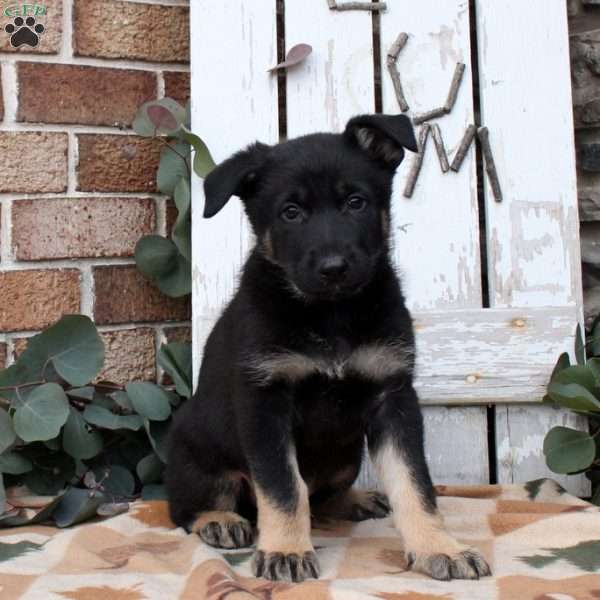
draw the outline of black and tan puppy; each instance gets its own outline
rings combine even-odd
[[[196,394],[177,414],[170,439],[167,482],[172,521],[198,535],[209,545],[226,548],[249,546],[254,542],[253,522],[257,519],[258,539],[252,568],[257,576],[298,581],[320,574],[310,535],[311,514],[357,520],[384,517],[391,509],[412,567],[437,579],[476,578],[491,572],[482,555],[458,543],[444,531],[424,455],[422,418],[413,386],[414,343],[411,319],[389,256],[389,218],[392,178],[407,149],[417,151],[412,125],[405,116],[366,115],[350,119],[343,134],[313,134],[273,146],[256,143],[223,162],[205,179],[205,217],[213,217],[233,195],[240,197],[258,240],[244,267],[238,291],[218,321],[207,341]],[[386,495],[351,488],[361,466],[365,437]]]

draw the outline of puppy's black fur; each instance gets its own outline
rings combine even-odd
[[[414,343],[411,321],[388,253],[390,200],[393,175],[404,156],[404,149],[418,150],[410,122],[405,116],[366,115],[350,119],[343,134],[313,134],[273,146],[256,143],[220,164],[205,180],[205,217],[214,216],[234,194],[242,199],[257,241],[244,267],[238,291],[221,316],[206,343],[197,392],[177,413],[171,434],[167,478],[171,517],[176,524],[198,533],[206,543],[227,548],[249,545],[252,535],[250,523],[258,517],[259,534],[254,573],[270,578],[298,580],[318,575],[318,564],[310,544],[308,511],[353,519],[383,517],[389,509],[386,496],[349,490],[360,469],[366,435],[371,454],[379,465],[394,511],[416,524],[417,532],[400,527],[414,566],[437,578],[476,577],[487,572],[485,561],[477,554],[474,560],[438,526],[435,496],[424,457],[422,418],[412,383]],[[392,469],[397,469],[408,489],[405,501],[396,491]],[[421,543],[431,529],[431,544]]]

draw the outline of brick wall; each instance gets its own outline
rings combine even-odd
[[[574,110],[577,154],[579,207],[580,211],[584,296],[586,319],[588,326],[600,311],[600,0],[568,0]]]
[[[92,316],[100,328],[108,351],[103,377],[117,381],[157,378],[156,349],[165,340],[189,338],[189,301],[166,299],[136,271],[132,254],[138,238],[150,232],[165,234],[169,219],[166,199],[156,193],[155,179],[160,147],[154,142],[135,136],[129,128],[139,104],[165,94],[185,103],[189,95],[189,55],[188,4],[186,0],[37,0],[47,6],[47,14],[37,18],[45,27],[37,47],[12,47],[3,27],[13,19],[0,15],[0,161],[3,171],[0,177],[0,366],[10,362],[25,346],[26,338],[58,319],[62,314],[79,312]],[[15,3],[0,0],[1,8]]]

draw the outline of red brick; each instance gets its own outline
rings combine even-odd
[[[65,314],[71,314],[78,313],[80,309],[80,272],[74,269],[60,270],[52,270],[32,270],[10,271],[0,273],[0,331],[15,331],[43,329],[56,321]]]
[[[36,23],[44,25],[44,30],[39,36],[39,41],[36,47],[25,44],[16,47],[11,44],[11,36],[7,35],[4,30],[5,25],[11,23],[15,16],[23,16],[23,13],[18,14],[14,12],[14,7],[33,6],[36,2],[23,2],[9,1],[2,3],[3,17],[1,25],[0,46],[0,52],[50,54],[55,54],[59,52],[62,44],[62,24],[63,12],[62,8],[63,0],[45,0],[36,4],[46,6],[46,14],[35,14],[34,8],[28,8],[25,17],[34,16]],[[11,16],[6,16],[5,10],[11,12]]]
[[[155,334],[153,328],[137,328],[124,330],[103,332],[101,336],[105,345],[105,361],[103,369],[99,375],[97,380],[105,380],[120,384],[124,384],[134,380],[151,381],[156,379],[156,357]]]
[[[83,134],[78,136],[79,152],[78,177],[78,189],[84,191],[117,192],[151,192],[156,190],[156,177],[162,144],[156,140],[135,136]]]
[[[50,192],[62,192],[66,190],[67,184],[67,155],[68,139],[66,134],[60,133],[32,132],[0,132],[0,157],[2,157],[4,169],[0,181],[0,192],[17,192],[21,193]]]
[[[168,198],[166,202],[166,229],[167,235],[171,235],[174,226],[178,215],[178,211],[176,206],[172,199]]]
[[[190,97],[190,72],[164,72],[165,90],[165,96],[172,98],[180,103],[180,104],[185,105]]]
[[[12,206],[13,229],[13,247],[17,260],[31,260],[84,257],[131,256],[139,238],[155,231],[155,206],[153,200],[133,198],[62,198],[54,199],[16,200]]]
[[[138,322],[151,322],[189,319],[191,312],[189,297],[177,299],[170,298],[164,295],[138,272],[135,266],[108,266],[94,268],[95,299],[94,312],[95,321],[99,324],[108,324]]]
[[[4,369],[6,367],[7,353],[7,347],[5,343],[0,343],[0,370]]]
[[[180,6],[169,6],[112,0],[75,0],[74,9],[74,49],[75,55],[106,58],[121,58],[160,62],[189,62],[189,8]]]
[[[79,124],[115,126],[123,127],[131,124],[140,105],[156,96],[156,78],[154,73],[140,70],[121,69],[61,64],[35,63],[31,62],[17,64],[19,95],[17,120],[26,122]]]

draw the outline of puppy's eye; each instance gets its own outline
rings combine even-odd
[[[283,220],[290,223],[295,222],[301,221],[303,217],[302,210],[298,206],[293,204],[289,204],[284,207],[280,214]]]
[[[354,212],[358,212],[362,211],[366,207],[367,203],[366,199],[361,196],[354,195],[349,197],[346,203],[347,209]]]

